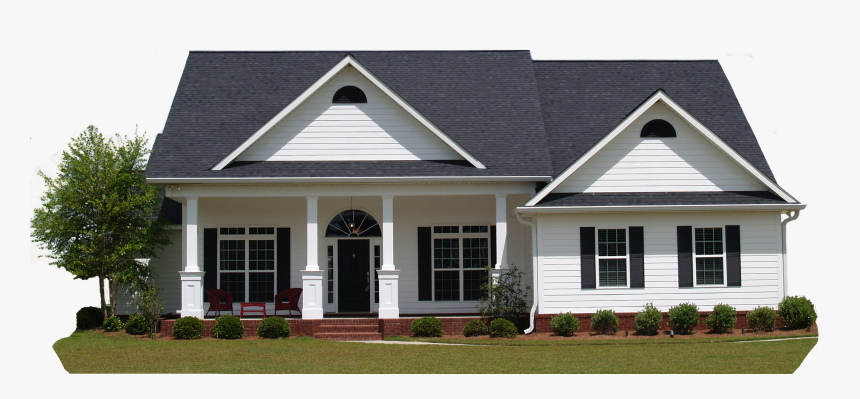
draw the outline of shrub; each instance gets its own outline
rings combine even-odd
[[[814,323],[817,318],[813,303],[803,296],[799,297],[795,296],[788,296],[779,305],[779,316],[786,328],[791,329],[798,329],[810,327]]]
[[[112,316],[104,321],[101,327],[104,331],[109,332],[113,332],[120,331],[123,327],[123,325],[119,318],[115,316]]]
[[[173,337],[180,339],[200,339],[205,328],[202,320],[192,316],[185,316],[187,317],[182,317],[176,320],[173,327],[172,332]]]
[[[474,319],[466,323],[463,329],[463,335],[467,337],[477,336],[482,335],[488,335],[488,330],[487,326],[482,320]]]
[[[411,325],[410,329],[415,337],[441,337],[443,333],[443,326],[441,321],[434,317],[424,317],[414,321]]]
[[[76,313],[76,326],[77,330],[85,330],[94,329],[100,327],[104,321],[104,314],[101,309],[94,307],[83,307]]]
[[[241,339],[244,333],[244,326],[239,317],[231,315],[225,315],[216,318],[216,323],[212,330],[212,336],[216,338],[227,339]]]
[[[493,320],[490,324],[490,336],[494,338],[502,337],[503,338],[515,338],[518,334],[519,331],[515,325],[511,321],[501,318]]]
[[[158,296],[158,289],[154,287],[147,287],[142,289],[135,295],[138,311],[145,319],[148,332],[154,339],[158,328],[158,319],[161,315],[163,313],[164,307],[162,298]]]
[[[732,332],[737,321],[736,313],[736,309],[729,305],[719,304],[714,307],[714,311],[709,314],[705,322],[705,325],[715,332],[719,333]]]
[[[651,302],[645,305],[644,310],[637,312],[637,313],[634,319],[634,327],[637,333],[644,335],[656,335],[661,326],[663,318],[662,312],[657,309]]]
[[[551,328],[554,333],[564,336],[569,336],[571,335],[580,328],[580,322],[578,318],[569,312],[567,313],[563,313],[556,316],[551,319]]]
[[[683,303],[669,309],[668,316],[669,318],[668,323],[674,332],[681,334],[692,334],[693,328],[699,324],[699,320],[698,309],[696,305],[692,303]]]
[[[619,320],[616,314],[611,310],[599,310],[592,316],[591,327],[595,332],[602,334],[613,334],[618,331]]]
[[[771,332],[775,329],[777,314],[774,309],[764,306],[766,307],[758,307],[747,313],[747,318],[750,328],[759,331]]]
[[[259,325],[257,331],[257,335],[264,338],[287,338],[290,336],[291,332],[289,324],[284,318],[276,316],[271,316],[263,319]]]
[[[142,315],[136,314],[129,317],[128,321],[126,322],[125,327],[127,333],[133,335],[146,335],[149,331],[148,324],[146,318]]]
[[[527,313],[528,309],[526,299],[528,290],[532,287],[525,285],[525,290],[522,289],[522,279],[525,274],[517,269],[516,265],[511,265],[510,268],[501,270],[499,277],[495,284],[483,283],[480,287],[482,294],[479,305],[476,305],[482,316],[487,317],[492,319],[503,318],[522,324],[523,323],[522,316]],[[492,275],[493,267],[488,266],[487,271],[488,275]]]

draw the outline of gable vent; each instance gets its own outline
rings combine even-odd
[[[367,100],[366,96],[362,90],[354,86],[344,86],[336,91],[332,101],[334,103],[367,103]]]
[[[668,122],[664,120],[660,119],[655,119],[650,121],[644,125],[641,131],[640,137],[676,137],[676,132],[673,126]]]

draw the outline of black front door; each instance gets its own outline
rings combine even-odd
[[[369,256],[370,240],[338,240],[338,312],[370,312],[370,288],[369,275],[370,269]]]

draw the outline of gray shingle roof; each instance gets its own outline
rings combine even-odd
[[[748,192],[645,192],[623,193],[552,193],[548,195],[535,206],[540,207],[585,206],[629,206],[652,205],[717,205],[740,204],[787,204],[787,202],[775,195],[767,191],[752,191]]]

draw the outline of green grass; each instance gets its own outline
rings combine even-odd
[[[78,332],[56,342],[53,347],[66,370],[71,373],[289,373],[293,374],[352,373],[687,373],[793,373],[817,342],[817,338],[768,342],[737,343],[735,339],[708,338],[680,340],[605,341],[597,340],[581,341],[447,340],[481,345],[477,346],[407,345],[334,342],[300,338],[296,339],[227,341],[217,340],[195,341],[155,341],[124,335],[105,337],[99,332]]]

